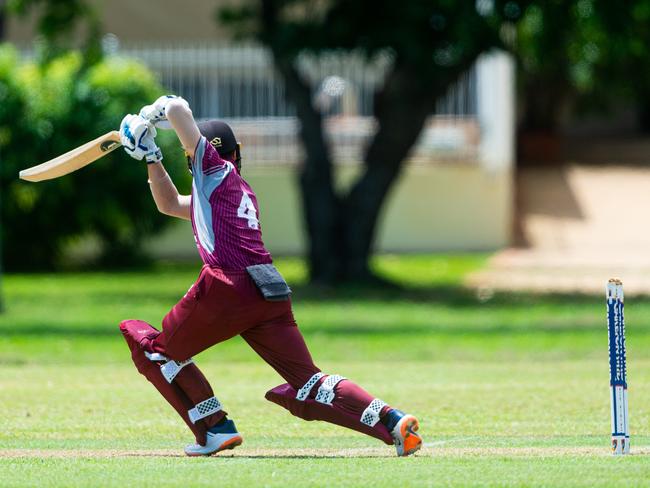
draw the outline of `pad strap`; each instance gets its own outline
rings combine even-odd
[[[334,387],[341,381],[346,379],[345,377],[338,375],[330,375],[323,382],[320,386],[317,394],[315,400],[320,403],[331,405],[335,397]]]
[[[211,415],[221,410],[221,405],[217,398],[213,396],[195,405],[195,407],[187,411],[189,418],[192,423],[196,423],[196,421]]]
[[[323,372],[318,372],[312,376],[304,386],[298,391],[296,395],[296,399],[300,401],[304,401],[308,396],[311,390],[316,383],[324,376],[325,376]]]
[[[154,362],[161,361],[168,361],[169,359],[165,356],[157,352],[151,353],[145,351],[144,353],[146,357],[150,360]]]
[[[360,421],[364,424],[373,427],[379,422],[380,418],[380,413],[383,407],[387,405],[385,402],[379,399],[375,398],[371,402],[366,409],[362,413]]]
[[[191,358],[184,361],[180,361],[171,360],[165,363],[160,366],[161,371],[168,383],[171,383],[180,371],[184,367],[190,364],[193,364],[193,360]]]
[[[181,370],[183,367],[193,363],[192,358],[184,361],[180,361],[170,360],[165,356],[159,353],[153,353],[145,352],[145,356],[150,360],[154,362],[160,362],[164,361],[164,363],[160,365],[161,373],[168,383],[171,383]]]

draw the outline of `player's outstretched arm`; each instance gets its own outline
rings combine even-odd
[[[183,147],[188,155],[193,159],[196,147],[201,137],[201,134],[195,121],[191,110],[185,100],[181,99],[172,99],[168,104],[166,108],[166,116],[172,127],[175,131]]]
[[[191,220],[191,197],[188,195],[180,195],[176,187],[161,162],[147,165],[148,171],[150,189],[154,200],[159,211],[164,214],[180,218],[187,220]]]

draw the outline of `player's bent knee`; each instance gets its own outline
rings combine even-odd
[[[140,320],[130,319],[121,322],[119,327],[130,349],[133,351],[137,349],[145,349],[147,344],[150,344],[152,340],[160,334],[160,332],[148,323]]]

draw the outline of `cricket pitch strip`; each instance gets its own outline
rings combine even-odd
[[[425,446],[416,455],[416,457],[434,458],[489,457],[539,457],[543,458],[566,457],[611,457],[611,451],[598,446],[578,447],[461,447]],[[320,448],[308,449],[272,449],[240,447],[233,451],[222,452],[212,456],[216,458],[297,458],[393,458],[396,456],[390,448],[361,448],[339,449]],[[0,449],[0,459],[34,458],[45,459],[93,458],[162,457],[186,457],[180,449],[62,449]],[[646,456],[650,454],[650,446],[635,446],[630,455]]]

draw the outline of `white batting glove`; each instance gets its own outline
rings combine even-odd
[[[140,160],[144,159],[149,163],[157,162],[162,160],[162,153],[160,149],[156,144],[154,139],[157,133],[156,129],[150,121],[139,115],[127,114],[123,119],[120,125],[120,140],[126,152],[135,159]]]
[[[182,102],[189,107],[188,102],[181,97],[173,95],[165,95],[158,98],[153,104],[144,106],[140,111],[140,115],[155,125],[162,128],[170,128],[167,122],[166,109],[170,101],[175,100]]]

